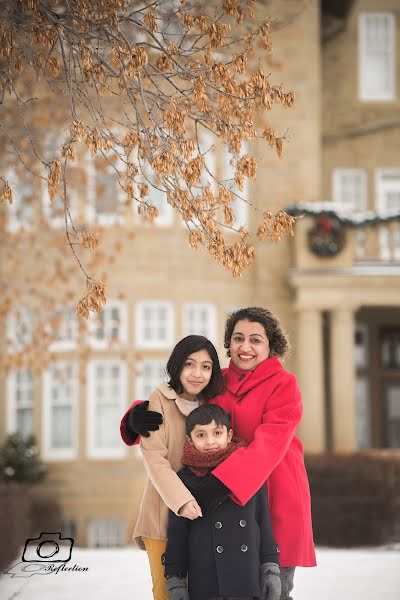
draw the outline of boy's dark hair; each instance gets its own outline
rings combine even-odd
[[[203,404],[191,412],[186,418],[186,433],[189,438],[192,431],[196,425],[206,425],[210,423],[214,420],[217,426],[226,426],[228,430],[231,428],[231,422],[230,417],[226,411],[219,406],[214,404]]]
[[[177,394],[181,394],[184,390],[180,381],[180,377],[185,361],[190,354],[203,350],[207,351],[212,361],[212,373],[211,378],[207,386],[200,394],[203,399],[207,400],[223,392],[224,388],[224,384],[217,352],[214,346],[206,337],[198,335],[190,335],[179,341],[174,348],[168,361],[166,367],[167,374],[169,378],[168,384],[174,389]]]
[[[289,350],[289,342],[278,321],[274,314],[270,311],[261,307],[250,307],[240,309],[229,315],[225,325],[224,342],[224,346],[227,350],[227,356],[230,357],[230,352],[229,350],[231,339],[236,323],[241,320],[260,323],[263,327],[268,338],[270,347],[269,357],[278,356],[282,357]]]

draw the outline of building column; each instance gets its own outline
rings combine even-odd
[[[353,308],[342,308],[331,311],[331,347],[330,352],[331,386],[332,435],[333,451],[346,452],[357,450],[356,434],[356,408],[355,385],[354,338],[355,321]]]
[[[316,309],[300,309],[297,316],[297,337],[296,350],[298,379],[302,395],[303,405],[303,415],[299,431],[306,452],[323,452],[326,448],[324,379],[324,364],[322,322],[322,312]]]

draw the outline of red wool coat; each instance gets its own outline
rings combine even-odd
[[[229,367],[223,371],[226,388],[225,392],[211,401],[225,409],[231,416],[234,434],[248,443],[248,447],[239,449],[216,468],[213,472],[232,492],[237,502],[244,505],[266,481],[273,533],[280,548],[280,567],[301,566],[315,566],[316,562],[312,531],[310,494],[307,476],[304,464],[302,442],[295,435],[301,418],[302,410],[301,396],[295,376],[284,369],[278,357],[272,357],[260,363],[254,371],[240,371],[231,361]],[[124,414],[121,424],[121,437],[129,445],[135,443],[126,431]]]
[[[240,371],[232,362],[224,372],[226,392],[210,401],[222,407],[230,414],[234,433],[248,443],[249,447],[239,449],[216,468],[212,473],[225,484],[242,504],[246,503],[266,481],[274,536],[280,548],[280,566],[316,566],[316,561],[312,530],[310,494],[308,480],[304,464],[302,442],[295,436],[302,414],[301,396],[295,376],[284,369],[278,357],[272,357],[260,363],[254,371]]]

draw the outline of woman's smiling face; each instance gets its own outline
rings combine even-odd
[[[242,370],[254,370],[260,363],[268,358],[270,350],[269,341],[263,325],[257,322],[251,322],[247,320],[241,320],[236,323],[233,331],[230,343],[230,352],[232,360],[236,367]]]

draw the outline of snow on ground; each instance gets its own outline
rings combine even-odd
[[[152,600],[150,576],[145,552],[131,548],[99,550],[74,548],[71,559],[66,565],[73,570],[44,571],[43,563],[25,563],[16,561],[0,579],[0,600],[87,600],[93,598],[97,600]],[[390,548],[355,549],[349,550],[317,548],[318,568],[296,569],[294,600],[400,600],[400,545]],[[86,567],[88,571],[78,570]]]

